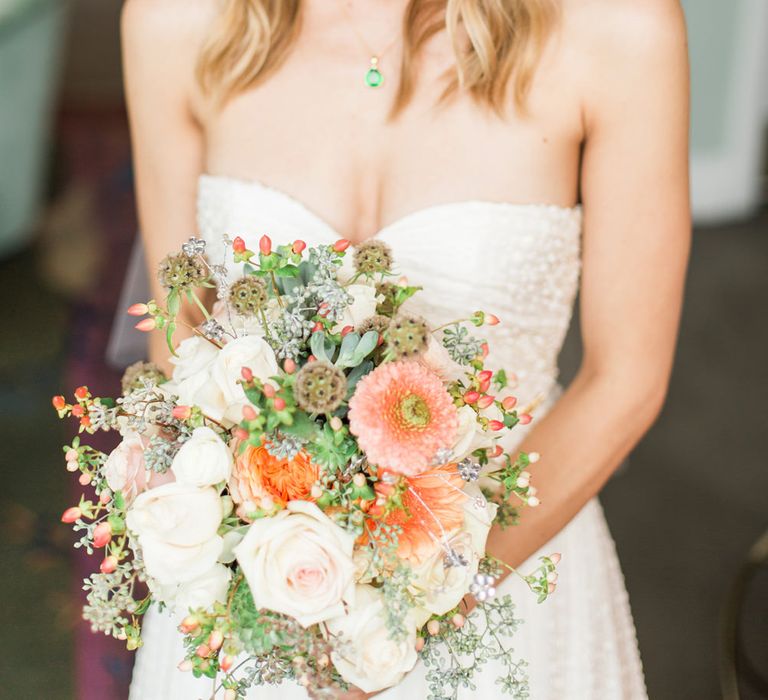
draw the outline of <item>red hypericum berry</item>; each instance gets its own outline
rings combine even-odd
[[[478,401],[480,396],[479,392],[471,390],[466,392],[463,396],[463,399],[466,404],[472,404]]]
[[[179,626],[179,629],[185,634],[189,634],[199,627],[199,622],[197,618],[192,615],[187,615],[182,621]]]
[[[91,474],[83,473],[79,476],[78,481],[81,485],[86,486],[90,484],[92,480]]]
[[[64,523],[72,523],[79,519],[83,515],[79,507],[70,507],[64,511],[61,517],[61,521]]]
[[[241,375],[243,379],[247,382],[253,381],[253,374],[251,369],[247,367],[241,367]]]
[[[519,416],[519,421],[521,425],[526,425],[530,423],[534,419],[531,415],[526,413]]]
[[[493,404],[495,399],[494,395],[483,395],[478,399],[477,404],[479,408],[483,409],[487,408]]]
[[[112,497],[111,493],[108,489],[101,492],[99,496],[99,502],[103,505],[109,503]]]
[[[83,416],[80,420],[80,424],[82,427],[87,428],[91,426],[92,422],[90,417],[86,415],[87,416]]]
[[[76,389],[74,393],[75,397],[79,400],[85,400],[88,396],[88,390],[86,386],[81,386]]]
[[[74,406],[73,406],[71,411],[73,416],[78,418],[83,416],[85,412],[84,408],[80,405],[76,405]]]
[[[233,244],[233,250],[237,253],[241,253],[245,252],[246,248],[245,241],[239,236],[234,239]]]
[[[255,420],[257,418],[257,414],[254,408],[250,405],[245,405],[242,410],[243,418],[249,421]]]
[[[284,362],[284,371],[288,374],[293,374],[296,370],[297,366],[295,361],[291,358],[287,358]]]
[[[274,406],[277,411],[281,411],[285,409],[286,405],[286,404],[285,400],[281,397],[277,396],[274,400]]]
[[[293,242],[292,251],[295,254],[300,255],[306,247],[306,243],[302,240],[299,239]]]
[[[481,382],[491,381],[493,374],[492,370],[482,370],[478,375],[478,380]]]
[[[342,252],[346,250],[352,243],[348,240],[343,238],[338,240],[334,243],[333,248],[336,252]]]
[[[191,416],[192,410],[191,406],[179,405],[172,408],[172,416],[176,419],[182,421],[187,421]]]
[[[219,666],[222,671],[227,672],[232,666],[234,662],[234,657],[227,655],[221,655],[219,662]]]
[[[492,314],[486,314],[485,318],[485,322],[487,325],[494,326],[499,324],[500,320],[496,315]]]
[[[210,633],[208,641],[208,645],[210,649],[215,651],[222,647],[224,639],[223,633],[219,630],[215,629]]]
[[[502,405],[505,410],[510,411],[516,406],[517,402],[517,398],[513,396],[508,396],[502,401]]]
[[[483,393],[486,393],[489,389],[491,384],[490,380],[484,380],[486,381],[481,381],[479,385],[479,391]]]
[[[157,327],[156,320],[151,317],[142,320],[138,322],[135,326],[136,329],[143,332],[148,332],[153,330]]]
[[[63,410],[66,406],[66,401],[64,397],[60,395],[52,397],[52,403],[53,407],[57,410]]]
[[[313,355],[309,355],[308,358],[308,362],[313,362],[317,360],[317,358]]]
[[[343,337],[354,331],[354,327],[350,325],[347,325],[342,328],[341,332],[341,336]]]
[[[269,383],[266,383],[263,388],[263,394],[268,398],[272,398],[275,396],[276,392],[275,386]]]
[[[264,235],[260,238],[259,245],[260,251],[263,255],[267,256],[271,255],[272,249],[272,242],[268,235]]]
[[[142,316],[148,313],[149,309],[146,303],[136,303],[127,308],[127,314],[134,316]]]
[[[112,555],[108,555],[102,562],[100,566],[100,570],[102,574],[108,574],[112,573],[117,569],[118,561],[116,557]]]
[[[501,456],[503,453],[503,449],[500,445],[496,445],[490,453],[489,456],[491,458],[495,458]]]
[[[504,427],[504,422],[497,420],[491,420],[488,424],[489,429],[494,432],[502,430]]]
[[[202,644],[197,647],[196,651],[196,655],[201,658],[205,658],[209,656],[212,650],[206,644]]]
[[[247,440],[249,437],[249,432],[241,427],[237,427],[232,431],[235,437],[240,440]]]
[[[93,535],[93,543],[95,547],[100,548],[106,546],[112,538],[112,530],[111,525],[107,522],[101,522],[94,528]]]
[[[316,322],[312,329],[312,333],[318,332],[323,330],[324,328],[323,324],[320,321]]]
[[[488,343],[483,343],[481,347],[482,354],[482,358],[484,359],[488,356],[489,352],[489,347]]]

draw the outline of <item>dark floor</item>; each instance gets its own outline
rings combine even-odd
[[[602,500],[617,543],[633,605],[650,695],[653,700],[709,700],[721,697],[718,680],[719,611],[734,576],[749,547],[768,526],[768,368],[768,211],[750,223],[696,231],[676,372],[663,416],[631,457],[629,468],[609,482]],[[71,577],[66,574],[70,533],[56,525],[57,515],[68,503],[69,490],[59,448],[65,434],[49,407],[49,396],[60,391],[69,305],[39,279],[36,254],[29,252],[0,264],[0,295],[5,305],[0,362],[0,450],[2,474],[0,552],[4,574],[0,580],[0,627],[3,631],[0,659],[0,698],[68,700],[73,697],[71,673],[72,633]],[[746,613],[749,656],[763,672],[768,672],[768,641],[765,624],[768,576],[761,576]],[[563,358],[566,376],[577,361],[576,331],[570,336]],[[753,700],[767,695],[751,691],[743,684],[742,698]]]

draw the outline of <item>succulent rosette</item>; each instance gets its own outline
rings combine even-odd
[[[369,693],[397,684],[422,657],[430,671],[434,698],[455,697],[451,679],[468,678],[491,656],[505,653],[504,639],[515,630],[512,597],[496,595],[496,579],[510,572],[522,577],[541,601],[555,589],[557,556],[543,558],[538,569],[523,576],[485,552],[489,528],[516,523],[521,507],[538,505],[529,469],[539,455],[504,452],[503,439],[516,424],[530,422],[528,410],[518,411],[503,369],[487,369],[488,344],[471,329],[499,323],[494,315],[479,310],[456,322],[436,324],[411,312],[411,300],[421,289],[395,277],[396,257],[387,245],[376,239],[351,249],[348,240],[310,247],[300,240],[277,246],[265,235],[253,250],[240,238],[227,242],[231,261],[207,259],[205,242],[194,237],[160,263],[158,278],[167,291],[165,300],[133,304],[128,313],[139,317],[138,330],[164,332],[171,355],[171,377],[149,362],[128,367],[118,399],[96,397],[80,386],[71,400],[53,397],[59,416],[76,418],[81,433],[64,449],[67,469],[78,474],[85,493],[62,517],[79,534],[78,546],[101,556],[100,569],[84,582],[89,598],[83,613],[95,630],[124,640],[132,650],[141,645],[141,616],[154,604],[176,616],[187,653],[179,667],[209,679],[230,698],[244,698],[250,685],[292,678],[315,692],[354,685]],[[109,455],[88,446],[80,438],[99,430],[120,431],[123,440]],[[206,316],[191,336],[176,342],[184,304],[192,304]],[[216,286],[219,300],[209,313],[199,292]],[[472,664],[456,649],[466,649],[470,639],[477,649]]]

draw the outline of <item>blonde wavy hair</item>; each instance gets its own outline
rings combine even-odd
[[[557,14],[556,0],[409,0],[403,19],[403,54],[398,92],[393,104],[392,115],[398,114],[409,102],[417,85],[417,68],[419,53],[429,39],[442,30],[446,30],[454,50],[456,67],[447,74],[443,100],[460,90],[467,92],[480,102],[503,114],[511,79],[515,105],[523,111],[534,73]],[[197,74],[203,91],[221,102],[259,83],[277,69],[286,58],[299,33],[302,0],[224,0],[225,4],[200,55]]]

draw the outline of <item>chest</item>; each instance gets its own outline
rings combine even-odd
[[[510,108],[502,117],[463,94],[441,104],[440,97],[446,83],[443,76],[452,66],[452,52],[438,40],[419,62],[417,87],[411,100],[395,120],[389,115],[397,93],[400,56],[395,52],[381,58],[379,67],[385,81],[376,89],[365,85],[368,57],[344,51],[322,50],[310,40],[300,41],[277,72],[267,80],[231,100],[226,106],[206,120],[206,169],[211,173],[257,180],[289,193],[353,241],[363,239],[408,213],[436,204],[469,199],[504,202],[572,204],[577,200],[579,151],[581,136],[578,96],[569,86],[567,70],[555,46],[544,55],[529,94],[527,116]]]

